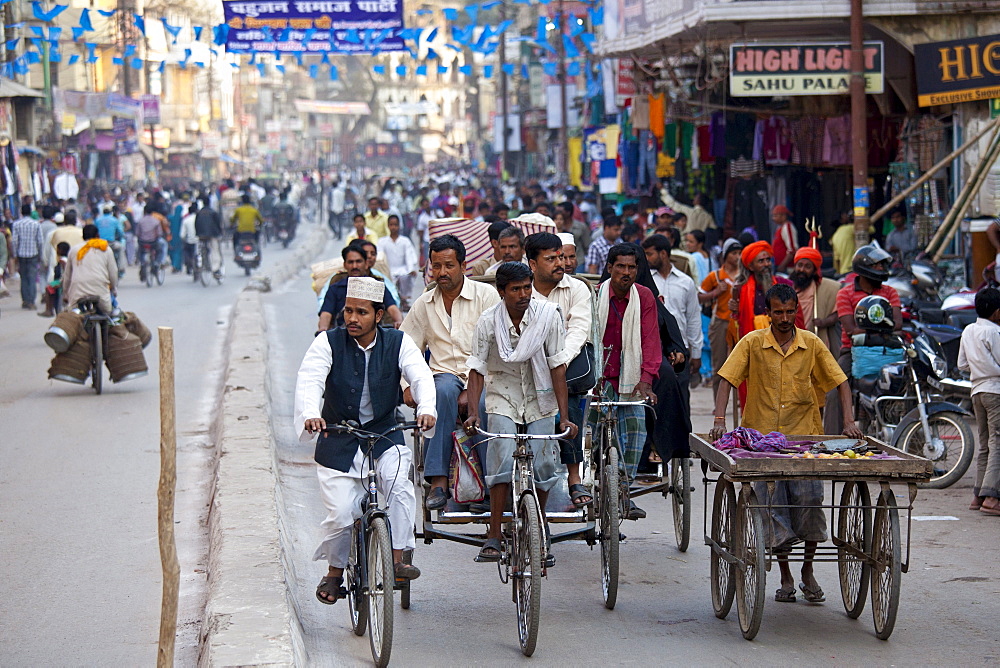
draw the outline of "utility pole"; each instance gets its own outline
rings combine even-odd
[[[867,123],[865,64],[864,53],[863,0],[851,0],[850,30],[851,40],[851,76],[850,80],[853,194],[855,241],[855,248],[868,244],[868,232],[870,225],[868,214]]]
[[[501,182],[505,182],[509,171],[508,160],[509,146],[508,103],[508,76],[505,69],[506,63],[506,34],[500,34],[499,55],[501,67],[501,121],[502,143],[502,154],[500,174]],[[500,9],[500,19],[501,25],[506,19],[506,0],[501,0]]]
[[[564,37],[565,27],[564,0],[558,0],[557,31],[557,44],[559,64],[558,78],[560,83],[561,123],[558,129],[558,152],[557,167],[559,179],[568,179],[568,130],[567,79]]]

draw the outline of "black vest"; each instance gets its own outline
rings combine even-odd
[[[401,375],[399,364],[399,353],[403,337],[401,330],[379,328],[367,368],[365,354],[343,328],[328,330],[326,334],[332,350],[332,365],[326,384],[322,417],[329,425],[351,420],[360,422],[359,411],[366,370],[368,379],[370,399],[374,415],[372,421],[362,424],[362,428],[379,434],[395,425],[395,409],[398,404]],[[344,472],[349,471],[360,444],[358,437],[347,434],[332,433],[320,436],[316,446],[315,461],[322,466]],[[373,457],[377,458],[394,444],[404,445],[402,432],[395,432],[386,439],[380,439],[374,446]]]

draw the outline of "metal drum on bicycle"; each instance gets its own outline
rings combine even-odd
[[[148,369],[142,350],[142,344],[139,337],[125,330],[123,337],[119,331],[111,331],[108,340],[108,350],[106,364],[113,382],[120,382],[133,379],[147,375]]]
[[[44,335],[44,339],[47,345],[57,353],[65,353],[76,342],[83,330],[84,319],[82,315],[72,310],[66,310],[57,314],[52,324]]]
[[[130,333],[135,334],[140,339],[143,349],[149,344],[152,338],[151,330],[142,322],[134,312],[127,312],[124,312],[124,324]]]
[[[48,378],[83,385],[90,372],[92,364],[89,339],[84,332],[67,350],[54,356],[48,371]]]

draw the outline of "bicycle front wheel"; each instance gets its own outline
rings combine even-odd
[[[518,630],[522,653],[526,656],[531,656],[536,645],[540,614],[542,559],[542,539],[536,498],[530,494],[526,494],[520,499],[515,529],[514,552],[511,556],[514,566],[513,580],[514,598],[517,610]]]
[[[602,590],[606,608],[613,610],[616,604],[619,580],[619,558],[621,509],[620,498],[620,478],[617,447],[607,447],[605,451],[605,459],[600,476],[599,502],[600,506],[599,520],[600,524],[599,528],[601,549],[602,581]]]
[[[360,526],[356,523],[352,531],[351,544],[348,563],[344,571],[344,583],[347,594],[348,608],[351,620],[352,632],[359,637],[364,635],[367,629],[368,617],[368,601],[366,596],[363,592],[362,564],[358,553],[359,539],[357,535]]]
[[[394,580],[393,561],[389,529],[384,517],[375,517],[372,521],[367,535],[368,605],[369,635],[372,654],[375,665],[380,668],[388,665],[391,653],[393,634],[393,598]]]

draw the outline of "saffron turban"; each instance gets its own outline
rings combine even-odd
[[[748,268],[761,252],[766,252],[773,255],[773,250],[771,244],[766,241],[757,241],[746,246],[742,251],[741,258],[744,265]]]
[[[802,247],[795,253],[793,263],[797,263],[799,260],[804,259],[808,260],[813,263],[817,271],[820,271],[822,266],[822,255],[818,250],[811,247]]]

